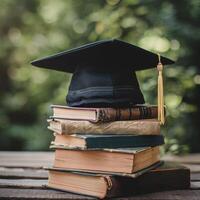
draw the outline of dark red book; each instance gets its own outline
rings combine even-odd
[[[72,107],[56,105],[52,105],[51,107],[53,110],[53,114],[52,118],[59,119],[80,120],[86,120],[97,123],[97,122],[101,122],[122,121],[129,120],[148,119],[152,119],[157,118],[158,109],[157,106],[152,106],[140,105],[128,108],[90,108],[76,107]]]

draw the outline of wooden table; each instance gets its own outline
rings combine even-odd
[[[47,189],[43,186],[47,183],[47,171],[43,170],[42,167],[51,165],[53,158],[53,153],[49,152],[0,152],[0,199],[20,199],[24,200],[33,199],[43,200],[45,199],[50,200],[66,199],[64,200],[79,199],[95,199],[95,198],[63,192]],[[146,200],[150,200],[154,199],[159,200],[170,200],[174,199],[179,200],[185,199],[194,200],[200,200],[200,154],[194,154],[192,155],[184,156],[180,157],[167,155],[162,159],[169,161],[175,161],[183,164],[191,169],[191,188],[187,190],[181,190],[161,192],[154,193],[142,195],[126,198],[115,198],[117,199]]]

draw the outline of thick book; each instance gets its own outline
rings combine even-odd
[[[160,133],[160,123],[158,120],[154,119],[137,120],[127,121],[119,121],[104,123],[98,124],[92,123],[88,121],[66,120],[58,119],[48,119],[49,124],[48,128],[53,131],[62,134],[62,133],[69,134],[79,133],[80,134],[93,134],[91,135],[98,134],[121,134],[125,135],[129,134],[140,135],[159,135]]]
[[[101,122],[122,121],[128,120],[149,119],[157,118],[158,109],[157,106],[138,105],[128,108],[90,108],[72,107],[56,105],[52,105],[51,107],[53,110],[53,114],[52,118],[60,119],[79,120],[86,120],[90,121],[94,123]]]
[[[120,149],[110,149],[94,150],[90,150],[72,149],[64,147],[58,146],[52,146],[50,147],[56,149],[55,154],[55,158],[53,163],[53,167],[60,168],[87,171],[103,172],[108,173],[108,172],[115,173],[125,173],[130,174],[136,172],[152,165],[159,161],[160,159],[159,147],[150,147],[138,148],[124,149],[126,148]]]
[[[55,137],[55,140],[51,142],[51,144],[59,146],[70,147],[70,148],[91,149],[112,148],[121,148],[146,147],[152,147],[162,145],[164,144],[164,137],[161,135],[93,135],[75,134],[71,135],[61,134],[63,135],[54,133]]]
[[[124,176],[108,175],[88,173],[75,172],[67,171],[60,169],[51,168],[49,171],[48,187],[65,191],[86,195],[93,196],[102,199],[106,197],[122,197],[152,192],[156,192],[168,190],[173,190],[188,189],[190,186],[190,170],[184,167],[175,165],[173,166],[167,164],[163,164],[165,165],[154,170],[151,170],[135,178],[128,177]]]

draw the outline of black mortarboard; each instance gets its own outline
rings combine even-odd
[[[33,60],[32,64],[39,67],[72,73],[73,74],[68,94],[66,99],[69,106],[92,107],[104,107],[127,106],[135,104],[144,104],[144,99],[139,86],[136,76],[135,71],[156,67],[158,63],[158,55],[133,45],[119,40],[113,39],[114,40],[99,41],[66,51],[34,61]],[[162,64],[173,64],[173,61],[164,57],[160,57]]]

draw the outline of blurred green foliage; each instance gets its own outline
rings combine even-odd
[[[165,99],[168,110],[167,124],[162,130],[166,137],[165,150],[173,153],[200,152],[200,67],[199,53],[200,49],[200,29],[199,25],[200,17],[200,0],[179,0],[175,1],[169,0],[110,0],[104,1],[92,0],[0,0],[0,112],[0,150],[47,150],[52,136],[46,128],[46,119],[50,112],[49,105],[54,104],[65,104],[65,97],[70,78],[69,74],[35,68],[29,64],[31,60],[100,39],[118,38],[170,57],[177,61],[175,65],[165,68]],[[142,90],[145,95],[146,102],[156,105],[156,91],[157,71],[154,69],[138,72]]]

